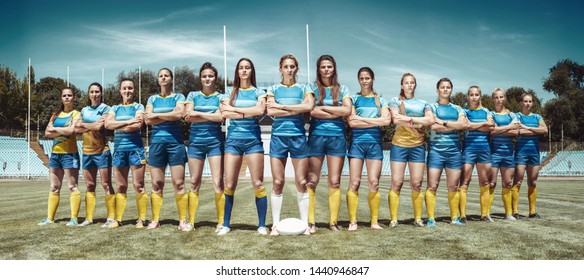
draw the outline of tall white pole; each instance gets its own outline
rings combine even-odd
[[[172,70],[173,74],[173,78],[172,79],[173,85],[172,90],[174,94],[175,91],[175,80],[174,76],[175,72],[175,67],[173,66]]]
[[[142,100],[141,95],[141,64],[139,67],[139,89],[138,87],[139,93],[139,102],[141,105]]]
[[[224,34],[224,41],[223,45],[224,49],[224,84],[225,90],[227,87],[227,52],[226,33],[226,27],[224,24],[223,28]]]
[[[69,72],[70,74],[69,70],[69,66],[67,66],[67,87],[69,87]]]
[[[30,143],[30,127],[31,107],[31,60],[29,57],[28,72],[28,100],[27,127],[27,139],[28,143],[27,158],[28,163],[27,164],[27,169],[28,179],[30,179],[30,152],[31,148]]]
[[[105,85],[104,80],[104,68],[102,68],[102,77],[101,81],[102,89]],[[104,102],[105,102],[105,94],[103,91],[101,94],[101,101]]]
[[[307,81],[309,84],[311,80],[310,77],[310,58],[309,41],[309,26],[307,23],[306,28],[306,40],[307,58]]]

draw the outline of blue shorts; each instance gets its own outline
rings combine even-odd
[[[100,154],[96,154],[88,155],[84,154],[82,157],[82,168],[85,169],[95,169],[108,168],[112,166],[112,156],[110,151],[109,150]]]
[[[74,153],[62,154],[52,153],[50,158],[49,165],[50,168],[66,169],[70,169],[74,168],[78,169],[80,166],[80,160],[79,155],[78,153]]]
[[[423,145],[418,146],[414,147],[401,147],[396,145],[392,145],[390,152],[390,161],[399,162],[411,162],[426,163],[426,157],[425,146]]]
[[[291,158],[308,158],[308,147],[305,135],[295,136],[284,136],[272,135],[270,143],[270,157],[279,158],[287,158],[289,153]]]
[[[383,160],[383,152],[381,143],[375,143],[369,142],[361,143],[357,143],[353,141],[350,146],[347,156],[350,158],[366,159],[371,160]]]
[[[538,154],[520,154],[516,153],[515,156],[515,161],[516,165],[540,166],[540,155]]]
[[[462,157],[461,153],[457,151],[451,152],[438,152],[430,150],[428,154],[427,161],[427,168],[436,168],[441,169],[445,168],[452,169],[462,169]]]
[[[115,167],[119,167],[138,166],[143,165],[147,163],[146,157],[143,149],[132,151],[115,151],[113,155],[113,161],[112,165]]]
[[[506,154],[501,153],[501,154],[497,153],[493,153],[491,156],[492,160],[491,165],[492,163],[492,167],[499,168],[514,168],[515,166],[515,162],[513,153],[504,153]]]
[[[491,155],[490,151],[484,151],[486,150],[481,151],[471,150],[464,150],[463,153],[463,162],[466,164],[473,164],[473,165],[477,163],[485,164],[489,164],[492,162]]]
[[[236,155],[240,155],[256,153],[264,153],[263,143],[260,139],[254,138],[242,139],[238,139],[228,138],[225,144],[225,153],[230,153]]]
[[[170,166],[183,165],[187,162],[187,158],[186,151],[184,144],[176,143],[154,143],[150,145],[148,155],[148,165],[156,167],[165,167],[168,165]]]
[[[310,135],[308,139],[309,155],[311,157],[328,155],[333,156],[338,156],[342,157],[346,156],[347,152],[347,144],[346,140],[344,136],[328,136]]]
[[[206,157],[221,156],[224,154],[224,142],[220,139],[215,139],[210,141],[204,142],[190,142],[188,148],[188,157],[193,158],[201,159],[205,159]]]

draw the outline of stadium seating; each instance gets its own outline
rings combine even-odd
[[[38,177],[44,177],[48,176],[48,169],[38,157],[35,151],[34,151],[28,147],[28,142],[23,138],[16,138],[5,136],[0,136],[0,178],[21,177],[31,176]],[[30,159],[30,174],[29,171],[29,157]]]
[[[546,176],[584,176],[584,151],[559,151],[541,170],[539,175]]]

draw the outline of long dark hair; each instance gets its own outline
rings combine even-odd
[[[97,86],[99,88],[101,95],[101,102],[105,101],[104,100],[104,97],[103,88],[101,84],[97,82],[92,82],[88,87],[88,92],[87,96],[88,102],[88,106],[91,106],[91,99],[89,94],[91,86]]]
[[[331,96],[333,100],[333,105],[337,106],[339,102],[339,96],[340,86],[338,82],[337,73],[337,68],[335,59],[330,55],[323,55],[319,57],[316,63],[317,65],[317,77],[316,82],[318,89],[319,94],[318,95],[318,100],[317,104],[323,106],[324,99],[326,92],[324,88],[325,87],[320,72],[320,66],[323,61],[327,60],[332,63],[334,68],[334,72],[331,78],[331,85],[332,87],[331,92]]]
[[[235,73],[234,78],[233,89],[230,95],[229,104],[233,105],[240,87],[241,82],[239,76],[238,72],[239,66],[242,61],[246,61],[250,63],[252,72],[251,73],[250,78],[250,82],[252,86],[257,87],[256,83],[255,68],[253,62],[248,58],[243,57],[239,60],[236,65]]]

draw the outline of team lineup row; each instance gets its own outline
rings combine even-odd
[[[325,155],[328,167],[330,230],[336,231],[341,200],[341,173],[346,155],[349,159],[350,181],[346,196],[349,215],[349,232],[357,229],[358,192],[360,187],[362,168],[366,164],[371,228],[382,229],[378,221],[380,201],[379,184],[383,156],[380,127],[396,124],[390,153],[391,185],[388,197],[392,227],[398,226],[398,209],[406,166],[409,168],[415,226],[436,227],[434,211],[438,186],[443,170],[446,175],[451,224],[462,225],[466,223],[466,196],[473,169],[476,164],[480,189],[481,221],[493,222],[490,212],[499,171],[506,219],[515,220],[520,217],[518,209],[519,189],[527,172],[529,218],[540,218],[535,209],[537,194],[536,182],[540,166],[538,135],[547,133],[547,128],[540,115],[532,113],[533,96],[528,93],[521,97],[522,112],[514,113],[505,108],[506,94],[500,87],[492,93],[495,109],[490,111],[481,106],[481,89],[474,85],[467,90],[468,106],[464,109],[450,102],[453,85],[447,77],[437,81],[438,102],[434,104],[415,98],[416,80],[412,73],[402,75],[400,95],[388,101],[378,95],[373,87],[375,76],[373,70],[365,66],[357,71],[360,91],[354,94],[338,82],[335,59],[328,54],[317,59],[317,77],[314,83],[307,85],[297,83],[298,60],[292,55],[283,55],[279,63],[282,82],[263,91],[256,87],[255,69],[251,60],[243,58],[238,61],[235,71],[233,88],[223,94],[216,91],[217,70],[209,63],[204,63],[199,72],[203,90],[184,95],[172,92],[173,72],[164,67],[157,73],[160,93],[149,98],[146,107],[135,102],[135,82],[129,79],[120,81],[121,104],[110,107],[103,103],[103,89],[99,83],[90,84],[88,92],[88,105],[79,112],[73,109],[75,98],[72,88],[64,88],[61,94],[62,108],[51,117],[44,136],[55,139],[49,164],[50,189],[47,216],[38,225],[52,224],[60,199],[60,187],[65,176],[70,192],[71,219],[66,226],[86,226],[92,224],[96,200],[96,181],[98,170],[105,195],[107,221],[102,227],[115,228],[120,226],[127,202],[128,176],[131,169],[138,213],[136,228],[159,228],[166,168],[169,165],[179,217],[179,230],[189,231],[194,229],[204,162],[207,157],[210,166],[217,212],[217,235],[229,234],[235,191],[244,156],[249,169],[258,215],[258,234],[278,235],[286,163],[289,156],[293,165],[300,219],[306,224],[306,234],[315,233],[316,192]],[[258,117],[266,113],[274,118],[269,151],[273,185],[269,196],[272,216],[271,233],[266,226],[268,195],[263,183],[264,153]],[[80,225],[77,220],[82,198],[77,183],[80,165],[75,136],[82,132],[83,172],[87,187],[85,195],[86,219]],[[152,126],[152,140],[146,160],[140,131],[143,124]],[[144,186],[145,164],[150,165],[152,189],[149,199]],[[191,123],[188,146],[185,150],[181,121]],[[110,153],[104,129],[114,130],[114,154]],[[302,116],[310,113],[310,129],[307,137]],[[190,189],[185,186],[185,162],[190,169]],[[226,140],[221,130],[221,122],[230,119]],[[146,225],[146,211],[150,199],[152,215],[150,223]],[[424,128],[430,128],[427,157]],[[347,145],[345,118],[351,130],[351,138]],[[424,201],[427,209],[427,223],[421,219]],[[422,192],[423,175],[427,168],[427,188]],[[111,183],[112,168],[116,189]],[[464,139],[460,139],[460,131],[464,131]]]

